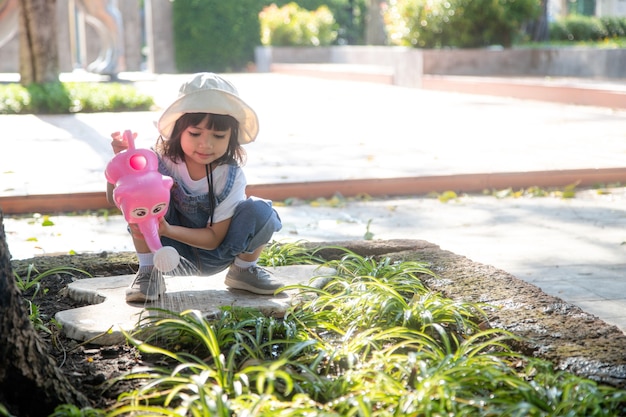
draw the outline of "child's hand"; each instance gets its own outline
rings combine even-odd
[[[162,236],[168,236],[168,234],[170,226],[168,222],[166,221],[164,217],[161,217],[159,220],[159,235]]]
[[[142,240],[146,240],[145,239],[143,235],[139,228],[138,224],[132,223],[131,222],[128,226],[131,234],[134,239]]]
[[[112,147],[115,155],[122,151],[127,150],[129,146],[128,141],[124,137],[121,132],[117,131],[111,134],[112,139],[111,144]],[[133,131],[133,139],[136,139],[137,133]]]

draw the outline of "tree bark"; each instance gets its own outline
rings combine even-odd
[[[548,0],[540,0],[541,11],[538,17],[531,22],[530,23],[527,29],[527,33],[529,34],[532,41],[537,42],[549,41],[548,7]]]
[[[381,7],[382,0],[369,0],[367,11],[367,17],[365,23],[365,45],[387,45],[387,37]]]
[[[19,33],[19,65],[21,79],[20,83],[25,86],[35,83],[40,84],[55,82],[59,81],[59,64],[56,28],[56,0],[21,0]]]
[[[52,357],[47,354],[45,345],[30,322],[21,294],[15,283],[3,223],[3,214],[0,208],[0,334],[3,340],[0,344],[0,404],[4,404],[12,415],[23,417],[47,416],[51,414],[59,404],[72,404],[82,407],[90,405],[87,398],[73,387],[57,367]]]

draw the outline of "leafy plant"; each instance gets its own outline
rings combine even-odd
[[[626,392],[554,370],[550,363],[521,355],[510,348],[512,342],[520,342],[511,333],[498,329],[481,330],[478,323],[487,317],[481,305],[449,300],[430,290],[420,279],[425,275],[437,278],[424,264],[417,262],[394,262],[386,258],[376,259],[346,251],[340,259],[323,263],[338,272],[321,289],[301,285],[289,287],[311,297],[297,297],[299,303],[291,307],[283,319],[267,317],[252,309],[224,308],[220,317],[208,318],[194,310],[177,313],[152,308],[138,330],[126,337],[153,364],[138,368],[110,383],[126,380],[136,380],[138,388],[120,395],[116,404],[101,414],[83,414],[114,416],[134,414],[192,416],[348,416],[451,415],[474,416],[516,415],[620,415],[626,411]],[[57,409],[55,416],[78,415],[76,408]]]
[[[370,231],[371,224],[373,220],[371,219],[369,219],[366,226],[366,231],[363,238],[365,239],[363,240],[372,240],[374,237],[374,233]]]
[[[25,299],[28,305],[29,313],[29,318],[36,330],[43,331],[47,333],[51,333],[39,311],[39,306],[33,302],[41,288],[41,280],[46,277],[58,274],[68,274],[73,275],[74,271],[90,277],[90,274],[80,269],[71,267],[61,267],[49,269],[41,273],[35,268],[34,264],[29,264],[26,270],[26,275],[21,275],[14,271],[13,273],[16,280],[17,287],[24,293],[32,291],[31,299]]]
[[[74,405],[65,404],[58,406],[55,410],[49,417],[103,417],[107,414],[102,410],[95,409],[88,407],[81,409]]]
[[[39,311],[39,306],[35,304],[30,300],[26,300],[29,308],[29,319],[37,331],[43,331],[47,333],[51,333],[50,329],[46,325]]]
[[[303,242],[280,242],[274,241],[262,251],[258,261],[260,265],[273,267],[291,265],[302,265],[319,264],[323,263],[323,259],[315,256],[315,254],[305,248],[300,244]]]
[[[182,73],[187,73],[203,71],[224,72],[233,72],[245,70],[248,64],[254,61],[254,48],[260,44],[259,36],[260,32],[258,14],[262,7],[258,0],[240,0],[234,1],[212,0],[187,0],[172,2],[172,15],[174,31],[174,46],[176,65],[177,70]]]
[[[423,48],[439,48],[450,47],[469,48],[496,45],[510,47],[521,33],[522,25],[539,14],[539,2],[532,0],[509,1],[505,0],[455,0],[445,1],[419,0],[392,0],[385,16],[386,26],[390,35],[390,40],[393,44]]]
[[[119,83],[66,83],[72,103],[68,110],[72,113],[83,112],[108,112],[143,111],[148,111],[154,106],[154,102],[152,98],[137,91],[135,87]]]
[[[0,404],[0,416],[5,417],[11,417],[11,415],[8,411],[6,407],[1,403]]]
[[[326,6],[330,11],[336,23],[337,38],[333,43],[341,45],[361,45],[365,43],[365,29],[367,17],[367,11],[369,4],[369,0],[299,0],[297,3],[299,7],[311,11],[315,11],[321,6]],[[264,2],[268,5],[276,4],[279,8],[293,2],[290,0],[273,0]]]
[[[41,280],[49,276],[57,274],[66,274],[73,275],[73,272],[77,272],[85,275],[91,277],[89,273],[81,269],[70,267],[62,267],[52,268],[40,273],[37,269],[34,264],[29,264],[25,275],[19,275],[18,272],[14,272],[14,276],[16,280],[16,285],[22,292],[26,292],[34,288],[32,299],[35,298],[40,288]]]
[[[551,41],[567,41],[571,42],[592,41],[599,41],[624,37],[626,33],[626,18],[622,17],[606,17],[586,16],[578,14],[569,14],[566,16],[561,17],[550,23],[549,30]]]
[[[324,5],[320,6],[313,12],[300,7],[297,3],[291,2],[281,7],[273,4],[263,9],[259,15],[261,30],[261,44],[267,46],[319,46],[330,45],[337,38],[336,24],[330,9]]]
[[[43,84],[45,85],[35,84],[26,87],[16,84],[0,85],[0,114],[23,114],[30,113],[63,114],[82,112],[94,112],[143,111],[150,110],[154,105],[153,98],[138,92],[134,87],[117,83],[60,83]]]

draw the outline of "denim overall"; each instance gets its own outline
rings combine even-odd
[[[161,237],[161,241],[164,246],[173,246],[179,254],[197,267],[202,274],[210,275],[220,272],[229,266],[237,255],[241,253],[251,253],[259,247],[269,242],[275,232],[279,231],[282,227],[281,221],[276,211],[272,207],[271,201],[254,197],[250,197],[238,204],[225,237],[221,244],[214,250],[207,250],[194,247],[166,237]],[[210,214],[208,193],[198,196],[192,196],[185,188],[182,182],[175,181],[171,191],[169,208],[165,218],[169,224],[193,228],[205,228],[208,223]],[[217,206],[225,199],[232,189],[239,167],[235,165],[230,165],[225,189],[215,197]],[[163,175],[172,175],[159,158],[159,170]]]

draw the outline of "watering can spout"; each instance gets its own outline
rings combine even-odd
[[[137,224],[151,252],[156,253],[162,246],[158,232],[158,224],[159,220],[157,218],[153,217]]]

